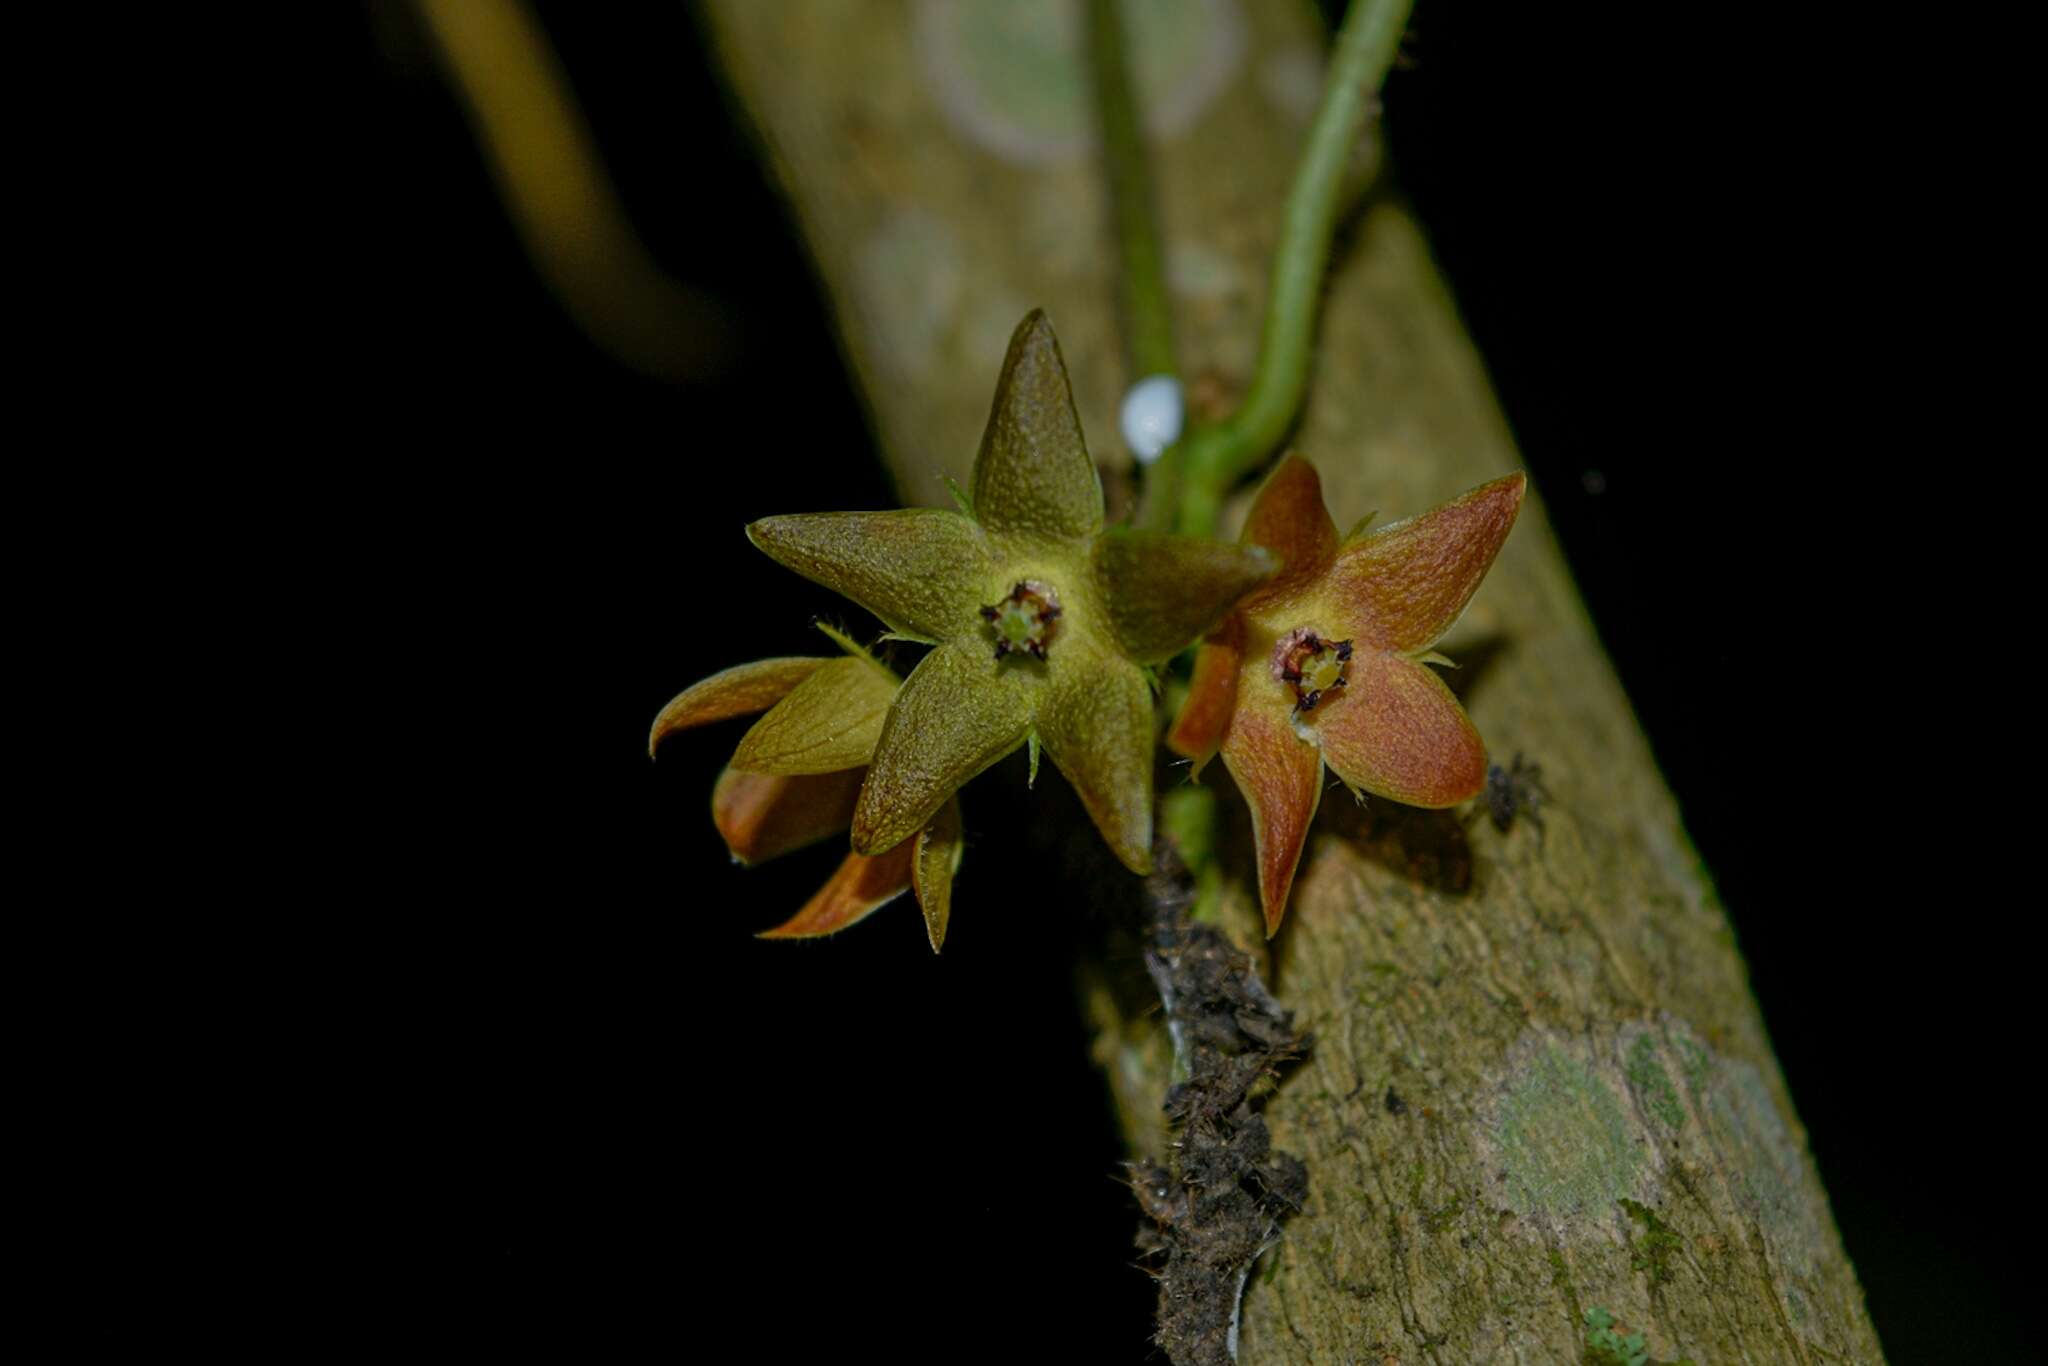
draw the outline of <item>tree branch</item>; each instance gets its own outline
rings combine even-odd
[[[1273,961],[1272,989],[1319,1042],[1265,1104],[1273,1146],[1306,1159],[1309,1195],[1246,1291],[1241,1360],[1583,1361],[1595,1310],[1617,1335],[1641,1332],[1655,1360],[1877,1361],[1881,1357],[1719,905],[1571,582],[1536,498],[1445,651],[1464,665],[1450,678],[1497,753],[1526,752],[1544,771],[1545,827],[1326,800]],[[735,89],[765,135],[817,258],[891,467],[910,500],[940,505],[973,456],[1006,332],[1030,305],[1046,306],[1059,330],[1085,426],[1103,449],[1124,388],[1109,222],[1079,24],[997,32],[1015,4],[839,5],[713,0],[708,13]],[[1319,26],[1305,4],[1218,3],[1126,10],[1173,29],[1136,39],[1173,69],[1134,74],[1160,137],[1155,168],[1190,389],[1240,390],[1254,371],[1253,340],[1270,303],[1264,269],[1312,97]],[[1340,526],[1376,508],[1403,517],[1516,466],[1515,450],[1413,220],[1384,196],[1366,204],[1329,277],[1313,390],[1294,427],[1294,447],[1318,465]],[[1124,1050],[1111,1078],[1125,1116],[1158,1115],[1170,1078],[1160,1050]],[[1223,776],[1225,900],[1249,907],[1243,814]],[[1100,1018],[1107,1050],[1145,1022]],[[1134,1117],[1136,1143],[1157,1131]]]

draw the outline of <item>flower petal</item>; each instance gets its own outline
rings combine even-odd
[[[911,888],[912,845],[907,844],[875,858],[850,853],[832,877],[793,918],[757,937],[771,939],[808,938],[831,934],[856,922]]]
[[[824,658],[786,657],[757,661],[727,669],[685,689],[662,708],[651,728],[648,750],[651,758],[660,741],[673,732],[764,710],[780,701],[813,672],[832,661]]]
[[[751,773],[787,775],[828,773],[867,766],[900,683],[893,673],[864,657],[848,657],[828,662],[800,684],[755,723],[740,742],[730,765]]]
[[[1174,752],[1193,761],[1196,776],[1217,751],[1230,722],[1237,696],[1237,680],[1242,661],[1241,632],[1234,620],[1220,633],[1203,644],[1197,652],[1188,694],[1165,741]]]
[[[1259,870],[1260,892],[1269,939],[1281,924],[1308,831],[1318,809],[1323,785],[1323,755],[1295,733],[1286,711],[1247,707],[1238,712],[1220,750],[1224,762],[1246,800],[1251,813]]]
[[[1153,778],[1154,714],[1150,690],[1140,669],[1124,659],[1062,660],[1037,720],[1036,731],[1053,761],[1075,789],[1097,827],[1121,862],[1140,875],[1150,872],[1153,823]]]
[[[1319,475],[1310,462],[1290,453],[1274,468],[1257,493],[1240,536],[1242,542],[1266,547],[1274,553],[1281,567],[1272,587],[1284,591],[1315,575],[1338,547],[1337,529],[1324,502]]]
[[[1513,525],[1526,489],[1526,477],[1519,473],[1486,484],[1410,520],[1388,526],[1340,549],[1326,583],[1346,616],[1341,626],[1364,642],[1406,654],[1420,653],[1447,633],[1474,594]]]
[[[722,772],[713,792],[712,807],[714,822],[735,861],[751,866],[844,831],[849,825],[864,774],[859,768],[811,776],[774,776],[745,772],[729,767]]]
[[[997,661],[978,643],[961,643],[934,648],[913,670],[887,716],[853,820],[852,839],[856,851],[877,855],[924,829],[949,794],[1023,743],[1043,680],[1032,675],[1045,666],[1013,659]]]
[[[1105,533],[1096,543],[1095,560],[1114,630],[1125,653],[1138,662],[1149,663],[1167,660],[1221,622],[1241,597],[1270,577],[1275,563],[1270,552],[1255,546],[1230,544],[1198,538],[1118,529]]]
[[[1486,750],[1475,728],[1444,682],[1426,666],[1390,653],[1361,650],[1354,655],[1347,687],[1313,714],[1313,727],[1329,767],[1354,788],[1419,807],[1445,808],[1476,796],[1485,787]]]
[[[1020,323],[1011,340],[973,473],[972,502],[976,518],[991,531],[1073,541],[1095,535],[1103,523],[1103,497],[1097,470],[1087,451],[1058,344],[1042,310],[1034,310]]]
[[[985,537],[973,521],[951,510],[915,508],[889,511],[810,514],[770,517],[751,524],[746,531],[753,544],[776,561],[864,606],[897,631],[934,641],[972,630],[990,562]]]
[[[926,920],[929,938],[935,954],[940,951],[949,921],[952,883],[963,854],[961,810],[956,797],[941,807],[933,822],[917,837],[912,868],[914,889]]]

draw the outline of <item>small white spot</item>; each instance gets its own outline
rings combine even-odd
[[[1124,440],[1136,459],[1142,463],[1151,463],[1180,436],[1185,418],[1181,385],[1173,376],[1155,375],[1137,382],[1126,394],[1121,408],[1120,421]]]

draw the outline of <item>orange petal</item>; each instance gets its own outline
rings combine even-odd
[[[675,731],[761,711],[777,703],[814,671],[831,661],[824,658],[786,657],[763,660],[737,666],[705,679],[678,694],[659,713],[649,734],[650,757],[661,739]]]
[[[1240,539],[1272,550],[1282,563],[1281,571],[1269,585],[1267,592],[1284,591],[1314,575],[1337,549],[1338,531],[1325,506],[1319,476],[1310,463],[1290,453],[1276,466],[1256,495]]]
[[[1167,746],[1178,754],[1193,761],[1197,776],[1220,747],[1235,705],[1241,657],[1241,629],[1234,619],[1219,635],[1204,643],[1197,652],[1189,692],[1166,738]]]
[[[1525,475],[1515,474],[1482,486],[1407,521],[1391,525],[1341,549],[1326,581],[1333,601],[1341,605],[1345,619],[1333,624],[1364,644],[1408,654],[1424,651],[1452,627],[1489,569],[1515,521],[1526,487]]]
[[[962,819],[958,798],[948,802],[915,842],[915,856],[912,869],[914,889],[927,923],[928,935],[935,954],[940,951],[949,921],[952,883],[962,857]]]
[[[1261,896],[1269,938],[1276,932],[1283,918],[1299,860],[1322,793],[1323,756],[1294,732],[1287,711],[1248,706],[1238,712],[1222,745],[1222,759],[1250,807],[1257,851]]]
[[[747,773],[728,767],[721,775],[714,790],[712,804],[714,821],[735,860],[744,864],[759,863],[845,830],[849,825],[865,770],[857,768],[816,776],[784,777]]]
[[[908,841],[875,858],[850,853],[831,878],[793,918],[757,937],[775,939],[820,937],[844,929],[910,889],[915,843]]]
[[[1470,799],[1483,790],[1486,773],[1485,747],[1465,712],[1442,680],[1425,665],[1385,652],[1361,650],[1355,653],[1348,682],[1340,696],[1330,696],[1310,717],[1327,765],[1352,787],[1415,806],[1442,808]]]

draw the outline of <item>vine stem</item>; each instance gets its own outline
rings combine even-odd
[[[1228,489],[1267,460],[1292,426],[1306,389],[1320,293],[1339,210],[1344,168],[1397,51],[1414,0],[1353,0],[1339,33],[1321,102],[1285,206],[1270,279],[1269,300],[1253,381],[1243,403],[1230,418],[1196,431],[1182,442],[1177,527],[1183,534],[1213,535]]]
[[[728,327],[702,293],[677,281],[655,262],[627,215],[561,65],[531,5],[509,0],[481,5],[469,0],[416,0],[417,15],[457,92],[528,255],[577,323],[596,341],[634,369],[662,378],[703,378],[724,364]]]

